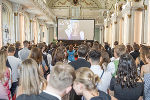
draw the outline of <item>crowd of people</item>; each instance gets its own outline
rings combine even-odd
[[[84,41],[83,43],[79,44],[73,44],[69,45],[61,41],[55,43],[53,42],[47,46],[44,42],[36,44],[26,41],[22,42],[24,43],[17,42],[14,44],[8,44],[7,46],[3,46],[0,50],[0,100],[150,100],[150,47],[145,45],[139,45],[135,43],[132,45],[128,45],[118,44],[118,40],[114,42],[114,46],[112,49],[109,44],[105,42],[104,46],[95,41],[93,43]],[[23,44],[23,49],[21,46]]]

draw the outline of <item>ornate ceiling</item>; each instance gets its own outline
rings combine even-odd
[[[114,10],[114,6],[116,2],[116,1],[120,2],[121,1],[125,1],[127,0],[76,0],[79,2],[76,6],[80,5],[82,8],[88,8],[92,9],[90,8],[95,9],[93,8],[97,9],[95,8],[102,9]],[[44,0],[50,8],[54,8],[59,7],[63,8],[66,7],[74,6],[73,1],[74,0]]]
[[[80,18],[89,19],[96,19],[96,23],[103,23],[104,19],[107,15],[107,11],[109,11],[113,12],[115,8],[116,1],[119,2],[124,2],[127,0],[44,0],[48,7],[53,11],[57,18],[77,18],[82,19]],[[73,3],[76,1],[78,1],[78,3],[76,4]]]

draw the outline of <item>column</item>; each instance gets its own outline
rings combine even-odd
[[[129,0],[123,7],[123,11],[122,11],[124,19],[124,23],[123,27],[124,25],[123,30],[124,30],[122,36],[123,34],[122,38],[123,36],[123,44],[125,44],[125,45],[131,42],[131,40],[134,40],[130,38],[133,38],[132,34],[133,36],[133,26],[132,26],[133,24],[132,19],[133,15],[131,15],[131,3]]]
[[[54,36],[54,31],[55,27],[54,26],[50,26],[49,29],[49,41],[50,43],[53,42]]]
[[[15,41],[20,41],[20,36],[19,23],[19,13],[20,5],[16,3],[13,3],[13,10],[14,16],[13,14],[14,22],[13,20],[14,26],[13,25],[14,29],[13,27],[14,30],[14,34],[15,32],[14,37]]]
[[[104,21],[104,28],[105,26],[104,35],[104,42],[108,42],[109,38],[109,21],[108,23],[109,19],[107,17]]]
[[[0,49],[2,46],[2,42],[3,44],[2,37],[3,37],[2,34],[2,0],[0,0]]]
[[[101,45],[104,41],[104,26],[102,25],[100,25],[100,33],[99,38],[99,42]]]
[[[34,40],[34,33],[33,28],[34,30],[34,24],[33,26],[34,22],[35,15],[31,14],[29,15],[30,19],[30,41]]]
[[[149,45],[150,47],[150,1],[148,1],[148,25],[147,23],[148,28],[147,37],[147,42],[146,40],[147,45]]]
[[[111,44],[112,48],[114,45],[113,45],[115,41],[119,41],[119,29],[118,31],[119,27],[117,17],[117,13],[113,13],[115,14],[112,14],[112,19],[111,17],[112,23],[112,39]]]

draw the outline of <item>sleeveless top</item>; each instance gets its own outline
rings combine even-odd
[[[144,92],[145,100],[150,100],[150,73],[146,74],[144,74],[144,83],[145,81],[144,88]]]
[[[67,54],[68,52],[68,60],[71,61],[75,61],[75,57],[74,56],[75,52],[74,49],[71,53],[68,49]]]
[[[11,93],[9,89],[9,84],[10,76],[9,69],[7,69],[4,75],[4,76],[3,80],[5,81],[0,81],[0,99],[4,99],[9,100],[11,99]]]

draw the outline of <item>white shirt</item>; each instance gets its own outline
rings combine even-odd
[[[8,56],[8,60],[12,70],[12,82],[17,82],[19,77],[19,68],[21,64],[21,60],[20,59],[13,56]]]
[[[110,83],[112,76],[110,72],[105,71],[101,79],[100,80],[100,81],[97,86],[98,90],[100,90],[106,93],[107,93],[107,89],[109,88],[110,84]],[[101,65],[92,65],[90,69],[92,70],[94,74],[97,74],[100,78],[101,76],[103,72],[103,71],[100,66]]]
[[[24,48],[18,52],[18,54],[19,58],[23,61],[27,59],[29,55],[30,51],[29,49],[25,47],[26,48]]]
[[[119,60],[119,58],[118,58],[114,60],[107,65],[107,70],[105,71],[111,72],[109,73],[114,74],[116,70],[115,67],[114,61],[117,60]]]
[[[44,92],[57,98],[60,100],[61,100],[61,97],[58,95],[46,90],[42,91]]]

